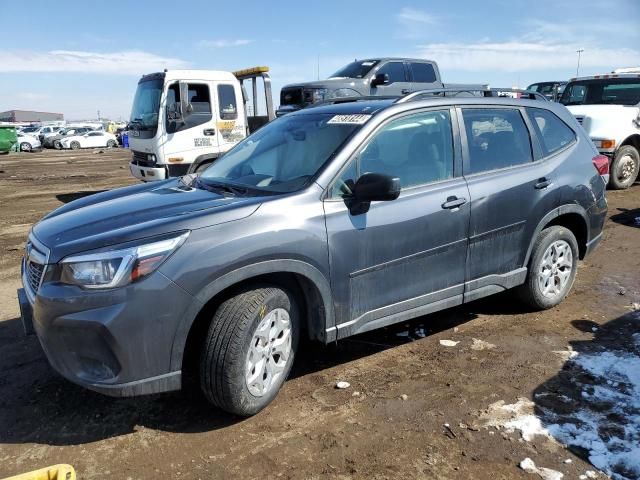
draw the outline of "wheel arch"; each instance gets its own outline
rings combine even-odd
[[[220,153],[207,153],[209,154],[204,154],[197,157],[189,167],[187,173],[194,173],[201,165],[213,163],[216,159],[220,157]]]
[[[618,148],[628,145],[635,147],[638,152],[640,153],[640,134],[631,134],[622,142],[620,144]]]
[[[587,214],[583,207],[573,204],[559,206],[550,212],[542,218],[535,230],[530,241],[525,259],[524,266],[528,266],[534,243],[540,232],[545,228],[556,225],[566,227],[575,235],[579,249],[579,258],[583,259],[587,252],[587,246],[590,236],[590,229]]]
[[[307,321],[303,323],[303,335],[311,339],[327,343],[334,340],[327,335],[327,328],[335,324],[335,320],[330,286],[328,281],[318,269],[308,263],[298,260],[286,259],[282,260],[270,260],[242,267],[223,275],[204,287],[196,297],[197,300],[183,318],[174,337],[171,358],[171,371],[188,368],[199,350],[199,346],[214,311],[222,302],[242,289],[254,285],[272,284],[291,290],[302,298],[301,315]]]

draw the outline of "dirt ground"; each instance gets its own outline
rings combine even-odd
[[[633,312],[633,303],[640,303],[640,228],[633,220],[640,215],[640,184],[624,192],[609,192],[609,217],[602,246],[580,266],[574,290],[561,306],[545,312],[528,313],[506,293],[383,330],[372,332],[326,347],[311,344],[302,349],[291,377],[271,406],[251,419],[238,419],[209,407],[197,393],[176,393],[129,399],[114,399],[84,390],[60,378],[49,366],[35,337],[22,337],[16,297],[22,248],[31,225],[51,210],[82,195],[133,183],[127,167],[129,151],[116,150],[99,153],[90,150],[79,152],[48,152],[0,156],[0,478],[57,463],[72,463],[81,479],[222,478],[387,478],[490,479],[539,478],[520,469],[518,464],[528,456],[539,466],[563,472],[565,478],[578,478],[592,467],[583,448],[568,448],[542,435],[525,441],[521,431],[486,425],[491,406],[502,400],[509,406],[524,398],[535,412],[565,413],[581,408],[584,394],[576,385],[569,352],[621,347],[640,330],[640,316]],[[334,387],[339,379],[352,385],[343,391]],[[607,438],[620,434],[613,430],[599,433]],[[635,478],[622,468],[618,478]],[[454,340],[455,346],[443,346],[439,340]]]

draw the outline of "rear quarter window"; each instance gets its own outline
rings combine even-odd
[[[532,108],[527,108],[526,111],[540,140],[544,155],[548,156],[562,149],[576,140],[576,133],[563,121],[552,112],[544,109]]]

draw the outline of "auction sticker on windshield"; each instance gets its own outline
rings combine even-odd
[[[349,115],[336,115],[327,122],[329,124],[355,124],[359,125],[363,124],[370,119],[371,115],[365,114],[353,114]]]

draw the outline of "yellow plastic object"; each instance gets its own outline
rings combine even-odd
[[[3,480],[76,480],[76,474],[74,469],[72,466],[64,464],[59,464],[35,471],[7,478]]]
[[[269,72],[269,67],[265,66],[256,66],[258,67],[249,68],[236,71],[232,72],[236,77],[241,77],[257,75]]]

